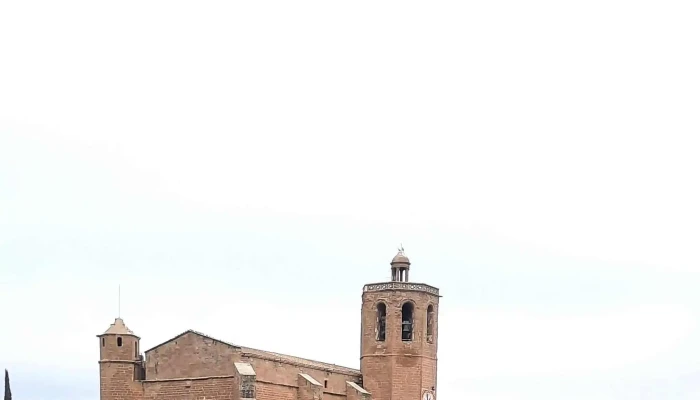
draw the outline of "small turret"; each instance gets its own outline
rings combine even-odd
[[[136,361],[140,360],[139,353],[139,344],[140,338],[129,329],[121,318],[116,318],[114,323],[102,334],[97,336],[100,338],[100,361]]]
[[[100,352],[100,400],[119,400],[126,396],[133,400],[139,400],[142,392],[138,386],[144,378],[143,360],[139,352],[139,344],[140,338],[129,329],[121,318],[116,318],[105,332],[97,336],[99,340]]]

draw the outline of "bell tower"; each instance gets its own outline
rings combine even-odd
[[[413,283],[409,281],[410,261],[401,247],[391,262],[391,281],[364,285],[362,294],[361,365],[364,386],[372,395],[372,400],[413,400],[436,399],[437,373],[438,305],[440,296],[437,288],[421,283]]]

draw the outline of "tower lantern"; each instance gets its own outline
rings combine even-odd
[[[404,282],[408,282],[409,278],[410,261],[404,252],[403,247],[400,247],[398,252],[396,256],[392,259],[391,263],[392,281]]]

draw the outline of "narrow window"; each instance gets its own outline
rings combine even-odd
[[[247,376],[241,378],[240,389],[240,399],[255,399],[255,381],[253,377]]]
[[[412,303],[408,302],[402,306],[402,341],[409,341],[413,340],[413,307]]]
[[[324,382],[324,388],[328,388],[328,379],[325,379]]]
[[[386,305],[383,303],[379,303],[377,306],[377,320],[376,337],[377,341],[385,341],[386,335]]]
[[[122,339],[123,338],[119,337],[117,339],[117,346],[120,347],[122,346]]]
[[[105,347],[105,338],[103,338],[101,339],[102,345],[102,347]]]
[[[428,344],[429,343],[433,343],[434,327],[434,309],[432,305],[428,305],[427,316],[426,336]]]

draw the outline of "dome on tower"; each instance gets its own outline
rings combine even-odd
[[[129,335],[134,335],[134,333],[125,325],[124,321],[120,318],[116,318],[114,323],[110,325],[110,327],[103,333],[106,334]]]
[[[410,262],[408,258],[404,253],[403,249],[400,249],[396,256],[392,259],[391,264],[395,264],[399,263],[404,264],[410,264]]]

